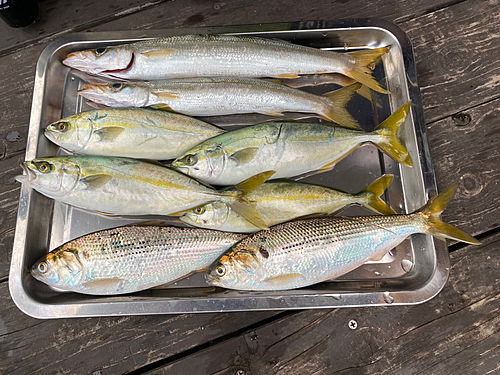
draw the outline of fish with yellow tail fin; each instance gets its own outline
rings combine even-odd
[[[313,114],[344,127],[358,129],[360,127],[344,107],[361,85],[357,83],[321,96],[298,90],[271,82],[261,80],[244,78],[186,78],[161,81],[137,82],[108,84],[86,84],[79,94],[98,104],[114,107],[150,107],[172,111],[191,116],[214,116],[236,114],[259,113],[272,116],[283,116],[283,112],[297,112]]]
[[[58,289],[92,295],[112,295],[130,293],[173,282],[194,272],[204,270],[219,256],[232,245],[242,239],[245,235],[201,229],[149,226],[127,226],[97,232],[80,237],[58,247],[37,261],[31,268],[31,273],[35,279]]]
[[[464,232],[440,220],[440,215],[456,192],[457,184],[438,196],[431,198],[426,205],[412,214],[400,215],[339,218],[333,217],[294,221],[275,226],[267,231],[261,231],[248,236],[235,245],[210,266],[205,275],[207,282],[211,285],[240,290],[283,290],[303,287],[333,279],[353,270],[372,259],[378,259],[409,236],[416,233],[424,233],[440,238],[447,238],[475,245],[481,244],[476,239]]]
[[[393,175],[387,175],[381,177],[357,194],[350,194],[328,187],[290,181],[274,181],[266,182],[248,194],[247,199],[253,203],[258,214],[268,227],[298,218],[316,214],[332,214],[351,204],[358,204],[377,213],[387,215],[395,214],[394,210],[384,202],[380,198],[392,181]],[[184,222],[198,227],[241,233],[248,233],[255,232],[260,229],[252,224],[232,210],[228,205],[222,202],[212,202],[188,211],[179,218]]]
[[[270,177],[274,173],[268,171],[243,182],[230,191],[220,192],[190,177],[159,164],[124,158],[91,156],[60,156],[34,159],[21,164],[25,174],[16,177],[17,181],[28,185],[48,197],[86,210],[97,211],[104,214],[119,215],[175,215],[206,203],[219,200],[229,204],[233,209],[251,222],[264,229],[268,228],[262,222],[251,203],[246,198],[246,194],[254,189]]]
[[[342,53],[303,46],[280,40],[245,36],[223,35],[185,35],[146,40],[129,44],[114,46],[103,46],[95,49],[70,53],[62,63],[68,66],[92,74],[110,78],[126,80],[157,80],[190,77],[248,77],[259,78],[268,77],[290,79],[306,74],[329,73],[340,73],[352,78],[374,90],[384,93],[386,92],[374,78],[368,66],[388,51],[390,47],[383,47],[352,52]]]
[[[171,163],[171,167],[207,183],[226,186],[233,185],[263,171],[272,170],[276,172],[272,178],[287,178],[314,171],[321,172],[331,170],[336,163],[363,143],[372,142],[382,151],[398,162],[408,166],[412,166],[411,158],[407,150],[398,138],[398,130],[403,125],[410,110],[410,102],[407,102],[371,132],[367,132],[330,126],[322,124],[290,122],[271,122],[243,128],[216,136],[201,143]]]

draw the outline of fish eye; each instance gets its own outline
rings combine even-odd
[[[198,159],[196,155],[189,155],[185,157],[184,161],[186,165],[191,166],[197,163]]]
[[[38,271],[41,273],[46,273],[48,269],[48,266],[46,262],[40,262],[38,265]]]
[[[97,48],[95,51],[97,56],[100,56],[106,52],[107,48],[103,47],[99,47],[101,48]]]
[[[49,163],[45,162],[41,162],[37,167],[39,171],[43,173],[47,173],[49,172],[51,168]]]
[[[226,273],[226,267],[224,265],[220,264],[220,266],[219,264],[215,270],[216,274],[220,277],[223,277]]]
[[[112,89],[115,91],[117,91],[121,89],[123,85],[120,83],[116,83],[112,84]]]
[[[65,122],[61,122],[57,124],[57,130],[61,132],[66,132],[68,129],[68,124]]]
[[[198,207],[194,209],[194,212],[199,215],[203,214],[205,211],[205,207]]]

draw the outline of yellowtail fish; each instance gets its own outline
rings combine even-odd
[[[196,271],[204,270],[228,248],[244,237],[243,235],[202,229],[148,226],[129,226],[96,232],[73,240],[55,249],[36,262],[31,269],[31,273],[35,279],[61,290],[93,295],[110,295],[130,293],[173,282]]]
[[[130,44],[106,47],[70,53],[62,62],[68,66],[92,74],[110,78],[129,80],[155,80],[190,77],[254,77],[295,78],[304,74],[331,73],[340,73],[350,77],[376,91],[386,92],[373,77],[368,66],[389,50],[389,47],[384,47],[345,53],[322,50],[298,45],[279,40],[242,36],[218,35],[186,35],[147,40]]]
[[[248,236],[235,245],[210,266],[206,274],[206,279],[209,284],[231,289],[246,290],[283,290],[303,287],[333,279],[355,269],[369,260],[378,259],[413,233],[425,233],[440,238],[448,238],[472,244],[480,244],[477,240],[464,232],[440,220],[440,215],[454,194],[457,186],[455,185],[437,197],[431,198],[425,206],[412,214],[402,215],[337,218],[330,217],[290,222],[278,225],[267,231],[261,231]]]
[[[302,217],[315,214],[334,214],[350,204],[358,204],[374,212],[385,215],[395,214],[394,210],[379,198],[391,183],[393,176],[387,175],[378,179],[365,189],[357,194],[350,194],[328,187],[288,181],[272,181],[264,183],[248,195],[248,200],[253,203],[260,217],[267,226],[271,226]],[[194,208],[180,217],[183,222],[194,226],[231,232],[246,233],[256,232],[261,229],[252,224],[232,210],[228,205],[222,202],[212,202],[203,206]]]
[[[235,114],[258,113],[274,116],[283,116],[283,112],[300,112],[313,114],[345,127],[359,129],[358,125],[345,108],[346,104],[361,85],[357,83],[347,87],[322,96],[316,95],[271,82],[262,80],[243,78],[186,78],[161,81],[140,82],[105,84],[86,84],[79,94],[98,104],[113,107],[152,107],[176,112],[191,116],[213,116]]]
[[[131,108],[127,109],[104,109],[82,112],[55,122],[47,126],[44,133],[47,138],[61,147],[72,152],[85,155],[113,156],[159,160],[173,159],[181,155],[204,140],[226,132],[222,129],[193,118],[163,111],[139,108]]]
[[[273,173],[264,173],[240,184],[234,191],[220,192],[185,175],[157,163],[151,163],[133,159],[91,156],[60,156],[35,159],[22,163],[24,174],[16,177],[17,181],[24,183],[50,198],[84,209],[114,215],[174,215],[209,202],[220,200],[228,204],[239,213],[250,221],[263,228],[268,228],[261,221],[252,204],[247,202],[245,195],[266,180]]]
[[[203,142],[175,160],[171,166],[180,171],[207,183],[219,185],[232,185],[258,173],[268,170],[276,171],[272,178],[286,178],[314,171],[322,172],[332,169],[337,162],[365,142],[372,142],[395,160],[407,166],[411,166],[412,162],[408,152],[397,136],[398,129],[403,124],[410,109],[410,101],[401,107],[372,132],[366,132],[311,123],[273,122],[247,127],[219,135]]]

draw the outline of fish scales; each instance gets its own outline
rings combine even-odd
[[[62,289],[89,294],[119,294],[133,292],[174,281],[195,271],[205,268],[226,249],[241,239],[243,235],[201,229],[147,226],[131,226],[101,231],[81,237],[61,246],[33,265],[32,273],[38,280],[45,281],[39,270],[40,263],[53,267],[54,262],[61,258],[66,260],[59,264],[61,275],[68,269],[73,270],[71,280],[62,281],[63,277],[57,277],[58,281],[48,284]],[[72,265],[68,263],[68,257],[64,258],[60,253],[70,252],[76,255]]]

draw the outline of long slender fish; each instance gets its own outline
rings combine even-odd
[[[135,292],[172,282],[188,275],[193,272],[206,269],[211,263],[233,244],[242,239],[244,235],[192,228],[161,227],[153,226],[128,226],[98,232],[80,237],[58,247],[37,261],[31,268],[31,273],[35,279],[62,290],[94,295],[111,295]]]
[[[332,169],[337,162],[363,143],[372,142],[395,160],[408,166],[412,165],[411,159],[407,150],[397,137],[398,128],[403,124],[410,109],[410,101],[400,108],[370,133],[318,124],[308,123],[276,122],[262,124],[243,128],[220,135],[203,142],[175,160],[170,166],[207,183],[219,185],[233,185],[255,174],[271,169],[276,172],[273,178],[286,178],[303,174],[312,171],[324,171]]]
[[[220,192],[185,175],[161,165],[133,159],[91,156],[60,156],[35,159],[22,163],[24,174],[16,177],[17,181],[27,184],[39,192],[53,199],[81,208],[116,215],[172,215],[209,202],[222,200],[250,221],[263,228],[268,228],[261,221],[252,205],[246,199],[244,191],[249,192],[269,178],[270,173],[264,173],[241,184],[235,190]]]
[[[174,159],[205,140],[225,132],[223,129],[193,118],[163,111],[139,108],[130,108],[128,109],[104,109],[82,112],[55,122],[47,126],[44,134],[50,140],[65,149],[75,153],[86,155],[115,156],[159,160]]]
[[[374,90],[381,92],[386,92],[372,76],[371,71],[367,66],[371,64],[387,51],[390,47],[384,47],[347,53],[341,53],[302,46],[278,40],[243,36],[217,35],[186,35],[147,40],[135,43],[70,53],[62,63],[88,73],[111,78],[131,80],[154,80],[189,77],[255,77],[296,78],[301,74],[340,73],[350,77]]]
[[[407,215],[375,216],[344,218],[326,218],[305,220],[285,223],[273,227],[268,231],[263,231],[250,235],[235,245],[210,266],[206,274],[206,279],[209,284],[232,289],[247,290],[282,290],[303,287],[335,278],[360,266],[368,260],[380,258],[410,235],[416,233],[425,233],[441,238],[448,238],[472,244],[480,244],[477,240],[464,232],[440,220],[440,215],[454,194],[457,186],[455,185],[436,197],[430,199],[424,207],[414,213]]]
[[[259,113],[275,116],[283,116],[283,112],[300,112],[313,114],[345,127],[359,129],[358,125],[344,107],[355,92],[362,86],[358,83],[322,96],[316,95],[272,82],[246,78],[185,78],[161,81],[105,84],[86,84],[79,94],[96,103],[112,107],[151,107],[169,110],[192,116],[213,116],[234,114]]]
[[[393,175],[387,175],[378,179],[365,189],[357,194],[349,194],[329,187],[288,181],[273,181],[264,183],[248,195],[248,200],[253,203],[260,217],[267,226],[271,226],[302,217],[314,214],[332,214],[351,204],[358,204],[377,213],[387,215],[395,214],[394,210],[379,198],[392,181]],[[179,218],[184,222],[194,226],[231,232],[246,233],[256,232],[261,229],[252,224],[232,210],[227,204],[220,202],[213,202],[203,206],[192,209]]]

